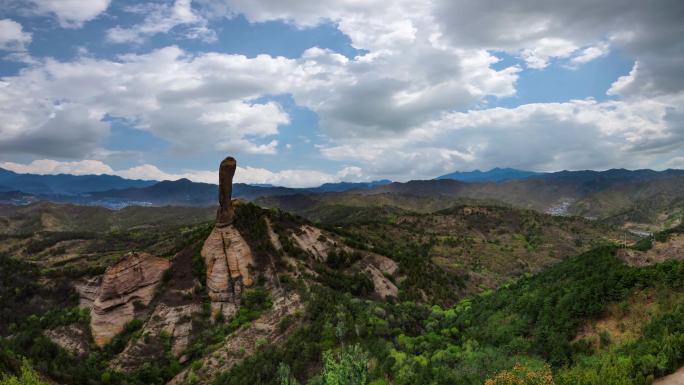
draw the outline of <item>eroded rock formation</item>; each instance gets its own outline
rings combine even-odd
[[[219,170],[219,208],[214,229],[204,243],[201,253],[207,267],[207,285],[209,296],[212,302],[212,313],[221,312],[227,316],[232,316],[239,306],[241,294],[244,288],[253,284],[250,268],[253,264],[253,259],[251,251],[247,243],[232,223],[235,215],[231,200],[232,188],[232,180],[236,167],[236,162],[234,158],[228,157],[221,162]]]
[[[398,288],[393,282],[389,280],[387,276],[394,276],[398,270],[398,265],[393,260],[378,254],[370,253],[366,253],[361,261],[358,263],[362,271],[366,273],[373,282],[375,294],[384,299],[390,296],[396,297],[398,294]]]
[[[236,160],[232,157],[226,157],[221,163],[219,169],[219,194],[218,199],[219,203],[219,207],[217,211],[216,224],[217,227],[224,227],[231,224],[234,218],[234,211],[231,200],[232,198],[232,182],[236,169]]]
[[[158,337],[165,331],[171,338],[171,352],[175,357],[179,357],[182,363],[188,358],[181,355],[188,346],[191,339],[193,314],[200,311],[201,305],[197,303],[175,306],[169,306],[160,302],[155,308],[142,330],[142,335],[154,336]],[[159,339],[149,338],[149,344],[146,338],[139,338],[131,341],[126,347],[109,365],[114,369],[126,373],[130,373],[140,369],[147,361],[155,359],[159,355],[160,346],[154,346],[159,343]]]
[[[95,343],[99,346],[103,346],[124,328],[125,324],[133,319],[135,315],[135,307],[139,305],[145,306],[149,304],[153,298],[155,290],[160,283],[164,273],[170,267],[170,262],[166,259],[143,253],[130,253],[122,260],[116,264],[107,268],[102,279],[97,295],[92,305],[90,326]]]
[[[346,251],[351,250],[351,249],[345,247],[340,244],[338,245],[325,237],[320,229],[309,225],[302,225],[298,231],[291,234],[297,245],[303,250],[309,253],[319,261],[323,261],[327,260],[328,253],[334,249],[340,248]]]
[[[201,254],[204,258],[207,269],[207,287],[209,296],[212,302],[212,309],[214,313],[221,311],[227,316],[233,315],[237,308],[242,291],[254,283],[250,273],[250,265],[253,265],[253,259],[250,248],[233,224],[225,227],[215,227],[204,243]]]

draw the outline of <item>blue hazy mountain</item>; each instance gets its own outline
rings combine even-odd
[[[305,189],[311,192],[319,193],[326,192],[342,192],[357,189],[368,189],[389,184],[393,182],[386,179],[367,182],[346,182],[330,183],[326,183],[318,187]]]
[[[7,202],[30,200],[45,200],[70,203],[116,205],[123,202],[147,203],[155,205],[168,204],[187,204],[192,205],[215,204],[219,186],[213,184],[192,182],[186,179],[171,181],[132,180],[110,175],[76,175],[64,174],[54,175],[20,174],[0,167],[0,201]],[[233,191],[235,197],[250,200],[260,197],[304,193],[342,192],[357,189],[369,189],[392,183],[388,179],[369,182],[351,182],[327,183],[317,187],[305,188],[289,188],[265,184],[251,184],[235,183]],[[24,197],[17,201],[17,195]]]
[[[544,175],[543,173],[509,168],[493,168],[493,169],[486,171],[477,170],[464,172],[458,171],[443,175],[434,179],[449,179],[467,182],[500,182],[524,179],[534,176]]]
[[[63,194],[67,195],[110,190],[115,189],[122,189],[140,187],[146,187],[157,183],[156,181],[136,180],[126,179],[118,176],[106,175],[79,175],[63,174],[53,175],[21,174],[0,168],[0,191],[19,191],[31,194]]]

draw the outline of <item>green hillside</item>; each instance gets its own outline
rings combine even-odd
[[[684,255],[680,255],[684,235],[681,227],[635,243],[632,250],[611,243],[625,233],[592,221],[574,217],[557,217],[503,206],[463,205],[428,214],[382,207],[369,210],[337,206],[324,213],[325,222],[316,224],[283,211],[262,209],[252,204],[237,204],[235,226],[245,238],[254,258],[255,285],[245,290],[239,311],[229,318],[211,315],[206,278],[207,268],[198,252],[212,225],[177,213],[132,208],[124,217],[136,226],[126,229],[108,227],[124,214],[108,211],[89,216],[96,231],[62,231],[4,234],[1,258],[0,370],[20,376],[24,356],[43,379],[59,384],[164,384],[181,375],[181,383],[212,384],[486,384],[647,384],[675,370],[684,358]],[[89,333],[90,313],[79,309],[73,284],[94,278],[132,249],[168,258],[172,266],[149,306],[137,305],[140,313],[110,343],[98,348]],[[151,312],[176,306],[197,306],[198,312],[188,315],[191,327],[188,344],[180,354],[172,353],[173,334],[152,331],[156,320]],[[77,354],[54,342],[55,330],[86,330],[83,336],[71,340],[83,342],[86,352]],[[3,217],[12,223],[29,223],[37,208],[28,206],[25,214]],[[74,218],[70,206],[54,206],[48,212],[56,218]],[[623,261],[636,261],[634,254],[658,256],[646,264],[628,265]],[[300,306],[283,316],[282,298],[300,298],[287,306]],[[136,368],[124,373],[117,368],[123,356]],[[387,268],[379,277],[367,273],[372,263]],[[315,234],[306,250],[300,240],[309,231]],[[272,328],[275,338],[258,337],[262,328]],[[312,251],[330,247],[325,258]]]

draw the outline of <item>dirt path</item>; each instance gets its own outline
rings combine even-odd
[[[653,385],[684,385],[684,367],[672,374],[665,377],[659,379],[654,382]]]

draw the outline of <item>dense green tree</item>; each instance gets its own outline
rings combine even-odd
[[[322,385],[365,385],[368,380],[368,354],[358,345],[353,345],[342,350],[340,353],[336,354],[330,351],[326,351],[323,356],[324,366],[322,376]]]
[[[21,372],[20,376],[7,375],[3,375],[0,379],[0,385],[49,385],[48,382],[43,381],[35,370],[33,369],[28,360],[24,359],[21,368]]]

